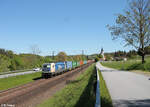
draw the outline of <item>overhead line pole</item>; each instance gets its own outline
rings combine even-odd
[[[82,50],[82,59],[83,61],[84,50]]]
[[[52,59],[54,60],[55,51],[53,51],[52,54]]]

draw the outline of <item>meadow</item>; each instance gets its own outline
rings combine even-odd
[[[142,64],[140,59],[139,58],[137,59],[130,59],[127,61],[111,61],[100,63],[104,66],[107,66],[108,67],[117,69],[122,70],[137,70],[146,71],[150,72],[150,57],[146,57],[145,60],[146,62],[143,64]]]

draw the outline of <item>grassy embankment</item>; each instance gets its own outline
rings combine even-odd
[[[150,58],[146,59],[146,63],[142,64],[140,60],[136,61],[138,60],[121,61],[117,61],[119,62],[114,61],[110,62],[103,62],[102,65],[105,66],[112,68],[118,69],[121,70],[137,70],[146,71],[150,71],[150,59],[148,59]]]
[[[30,82],[34,81],[35,78],[41,77],[41,72],[37,72],[37,73],[28,74],[16,76],[7,78],[0,79],[0,91],[15,87],[21,85],[26,84]]]
[[[100,81],[100,88],[101,102],[101,106],[104,107],[113,107],[112,103],[112,99],[111,98],[108,90],[106,85],[105,80],[104,80],[102,75],[100,71],[99,73]]]
[[[95,65],[93,65],[91,66],[75,80],[72,81],[68,84],[60,91],[56,93],[53,97],[47,100],[38,106],[39,107],[94,107],[96,99],[95,101],[95,99],[96,95],[95,97],[94,87],[96,80],[95,76],[94,76],[96,72],[95,71]]]

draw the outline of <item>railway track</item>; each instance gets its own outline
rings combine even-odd
[[[35,105],[37,104],[31,101],[34,99],[34,102],[36,97],[38,101],[43,98],[37,96],[40,96],[45,93],[49,91],[53,91],[55,90],[51,90],[55,87],[57,87],[57,85],[61,85],[61,83],[64,87],[65,82],[72,78],[73,76],[77,74],[81,71],[84,71],[88,66],[92,64],[93,63],[89,63],[71,71],[65,73],[61,75],[53,77],[54,78],[44,79],[40,79],[25,85],[20,86],[15,88],[9,89],[5,91],[0,92],[0,107],[4,105],[4,104],[7,105],[4,107],[7,107],[8,104],[9,105],[16,107],[29,107],[30,104],[32,104],[27,102],[31,102],[33,103],[32,107]]]

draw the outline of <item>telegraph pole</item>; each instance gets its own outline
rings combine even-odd
[[[52,52],[52,58],[54,62],[54,59],[55,51]]]
[[[84,51],[84,50],[82,50],[82,59],[83,61]]]

